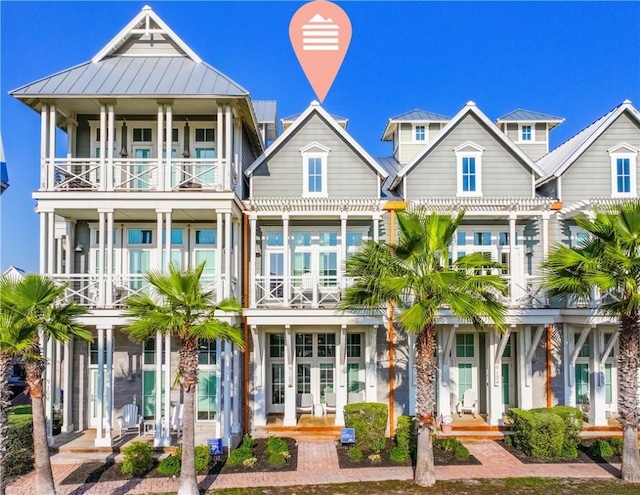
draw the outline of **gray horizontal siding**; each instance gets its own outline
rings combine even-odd
[[[535,142],[531,143],[525,142],[516,143],[524,153],[530,158],[534,161],[536,161],[543,156],[547,154],[548,150],[547,143],[539,143]]]
[[[457,161],[454,149],[469,140],[484,148],[482,159],[482,192],[484,197],[532,197],[532,172],[523,164],[494,137],[484,125],[471,115],[467,115],[435,148],[412,169],[407,176],[407,199],[411,200],[426,197],[457,196]]]
[[[329,197],[379,197],[377,173],[318,115],[312,115],[282,146],[279,150],[266,160],[253,174],[253,197],[278,197],[287,196],[294,197],[303,195],[303,162],[300,149],[314,142],[320,143],[331,150],[328,156],[328,178],[327,185]]]
[[[611,162],[608,150],[617,145],[625,142],[640,149],[640,128],[626,114],[622,114],[566,171],[562,176],[561,183],[562,201],[567,205],[583,200],[595,197],[611,196],[612,191],[611,176]],[[637,174],[637,187],[640,191],[640,174]]]
[[[427,142],[422,143],[415,144],[407,143],[402,143],[400,149],[399,162],[404,164],[410,161],[426,146]]]
[[[547,130],[547,124],[545,123],[536,123],[535,126],[535,141],[538,142],[546,142],[548,141]]]

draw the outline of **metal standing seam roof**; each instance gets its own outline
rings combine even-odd
[[[260,123],[269,123],[277,121],[277,102],[273,100],[252,100],[252,103],[256,117],[257,121]]]
[[[294,115],[286,117],[281,119],[281,121],[286,122],[292,122],[298,119],[302,113],[299,113]],[[337,122],[348,122],[348,119],[344,117],[338,116],[334,114],[328,114]]]
[[[200,96],[249,96],[248,91],[234,81],[204,62],[198,63],[185,56],[146,56],[138,57],[114,56],[95,62],[88,62],[44,78],[16,89],[9,93],[15,97],[76,96],[92,97],[97,96],[139,96],[160,95],[183,96],[187,95]]]
[[[533,111],[521,109],[517,109],[497,119],[497,122],[504,121],[537,122],[535,121],[546,122],[564,122],[564,118]]]
[[[452,118],[439,114],[418,109],[415,109],[410,111],[394,117],[390,117],[389,121],[436,121],[440,122],[449,120]]]
[[[620,111],[621,107],[628,103],[626,102],[614,108],[610,111],[573,136],[546,155],[539,159],[536,163],[544,172],[545,176],[540,182],[545,182],[553,176],[558,174],[560,170],[568,166],[568,162],[572,156],[607,126],[613,114]]]
[[[402,168],[401,164],[393,157],[375,157],[374,160],[385,170],[389,173],[389,176],[386,178],[381,186],[381,197],[388,199],[401,199],[401,194],[397,191],[391,189],[391,185],[395,179],[396,175]]]

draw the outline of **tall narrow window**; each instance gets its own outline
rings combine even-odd
[[[481,196],[481,174],[482,156],[483,148],[470,142],[467,142],[454,149],[457,159],[458,196]]]
[[[303,196],[311,196],[322,197],[327,196],[328,192],[327,187],[327,177],[328,173],[327,168],[329,149],[317,143],[313,143],[300,150],[303,158]]]
[[[636,161],[638,150],[632,146],[625,143],[622,143],[608,150],[610,155],[611,163],[612,197],[636,197],[637,191]]]

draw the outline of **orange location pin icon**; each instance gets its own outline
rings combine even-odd
[[[346,13],[336,4],[323,0],[315,0],[304,5],[296,11],[290,23],[289,30],[289,36],[297,58],[317,97],[322,102],[326,96],[342,64],[351,40],[352,30],[350,21]]]

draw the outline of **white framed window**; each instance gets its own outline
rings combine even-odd
[[[200,339],[198,342],[198,356],[199,370],[197,390],[197,422],[216,420],[215,419],[217,408],[217,392],[219,376],[217,370],[217,340]]]
[[[471,142],[467,142],[453,149],[457,160],[457,196],[482,196],[482,182],[481,177],[483,148]]]
[[[327,168],[330,149],[318,143],[314,142],[300,149],[303,161],[303,188],[302,195],[306,197],[328,197],[327,182],[327,178],[328,172]]]
[[[413,133],[414,141],[417,142],[426,142],[427,140],[427,129],[425,125],[414,125],[413,128]]]
[[[535,141],[535,129],[533,125],[529,124],[519,124],[519,141],[524,142],[530,142]]]
[[[611,162],[612,192],[612,197],[637,197],[637,183],[636,166],[638,149],[626,143],[622,143],[608,150]]]

